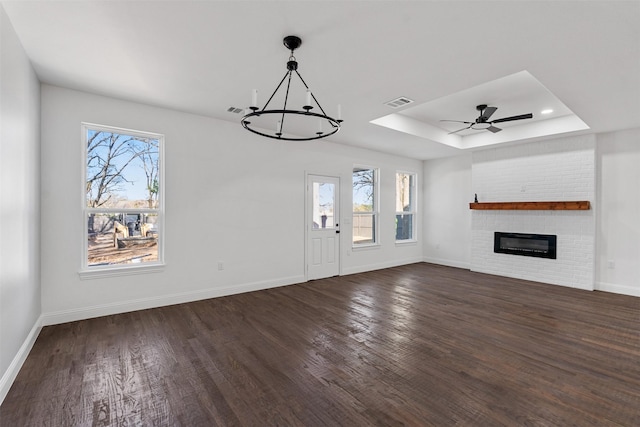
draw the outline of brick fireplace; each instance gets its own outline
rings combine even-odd
[[[473,153],[472,176],[472,187],[480,202],[507,202],[566,201],[578,200],[591,201],[589,210],[472,210],[471,261],[471,270],[481,272],[590,290],[594,289],[595,237],[595,136],[586,135],[477,151]],[[505,232],[538,235],[556,235],[556,259],[522,256],[494,252],[495,232]]]

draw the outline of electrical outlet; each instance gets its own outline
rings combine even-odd
[[[218,263],[218,270],[220,271],[224,270],[224,262],[220,261]]]
[[[608,270],[609,269],[614,269],[615,267],[615,261],[611,260],[610,259],[607,263]]]

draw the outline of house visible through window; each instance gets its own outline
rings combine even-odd
[[[396,241],[406,241],[415,239],[415,226],[414,228],[416,210],[415,201],[415,184],[416,174],[398,172],[396,175],[396,237]]]
[[[84,270],[112,269],[162,263],[162,248],[163,192],[162,155],[163,135],[84,124],[83,129],[85,150],[84,215],[86,223]]]
[[[378,215],[377,196],[377,170],[370,168],[363,168],[356,167],[353,170],[353,247],[376,244],[377,242],[377,219]]]

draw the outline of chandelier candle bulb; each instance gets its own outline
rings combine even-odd
[[[306,95],[306,102],[305,106],[311,106],[311,91],[308,89],[307,88]]]
[[[277,122],[276,131],[277,133],[281,133],[282,123],[283,122],[279,121]]]
[[[251,105],[252,107],[256,107],[258,106],[257,95],[258,92],[257,89],[253,89],[252,94],[252,101]]]

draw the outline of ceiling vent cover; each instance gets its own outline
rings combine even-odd
[[[414,102],[414,101],[406,97],[400,97],[384,103],[384,104],[393,108],[398,108],[402,106],[407,105]]]

